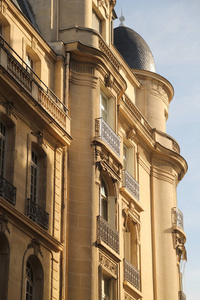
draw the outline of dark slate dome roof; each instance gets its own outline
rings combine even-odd
[[[154,59],[152,53],[150,49],[142,37],[137,33],[133,30],[127,27],[123,26],[120,26],[114,29],[114,44],[117,49],[131,69],[138,69],[145,70],[153,72],[155,72],[155,64]]]

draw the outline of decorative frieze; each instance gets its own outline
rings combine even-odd
[[[125,300],[135,300],[132,296],[125,292]]]
[[[99,254],[99,262],[100,266],[112,275],[113,277],[117,278],[118,274],[118,270],[117,265],[112,259],[100,251]]]
[[[101,38],[99,38],[99,50],[103,52],[111,63],[114,65],[117,70],[121,69],[120,68],[120,64],[113,54],[109,48]]]
[[[91,75],[95,75],[95,66],[93,64],[89,63],[84,63],[73,60],[70,64],[70,69],[74,71],[74,72],[87,74]]]

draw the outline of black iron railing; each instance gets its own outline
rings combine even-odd
[[[7,201],[14,206],[16,203],[16,191],[17,191],[16,187],[15,187],[9,182],[4,178],[1,175],[0,178],[0,197],[1,197]]]
[[[140,290],[140,274],[139,270],[138,270],[129,262],[125,259],[124,260],[124,281],[126,281],[128,282],[133,286],[139,290]]]
[[[102,241],[106,244],[117,253],[119,253],[119,235],[118,231],[114,229],[112,225],[110,224],[100,216],[98,216],[97,219],[97,235],[99,236],[96,238],[100,241]]]
[[[136,199],[137,200],[139,201],[140,200],[139,189],[139,184],[130,174],[127,170],[124,170],[123,173],[123,185]]]
[[[106,142],[115,153],[119,156],[120,156],[120,139],[117,135],[111,128],[103,119],[104,118],[97,118],[95,121],[95,128],[96,136],[99,137]]]
[[[31,199],[27,199],[27,216],[36,223],[43,228],[43,229],[48,230],[49,224],[49,214],[37,204],[33,201]]]
[[[183,215],[181,211],[176,207],[175,207],[173,208],[172,209],[172,225],[175,226],[176,226],[182,229],[183,230],[184,230]]]

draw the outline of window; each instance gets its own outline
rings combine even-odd
[[[27,261],[26,270],[26,300],[31,300],[33,299],[34,285],[34,277],[33,270],[32,266],[29,261]]]
[[[32,69],[33,71],[33,61],[29,54],[27,54],[26,57],[26,63],[28,67],[28,71],[30,74]]]
[[[26,201],[28,201],[27,206],[27,216],[36,223],[40,226],[47,230],[49,225],[49,215],[46,211],[46,192],[47,186],[46,182],[47,176],[46,177],[47,170],[46,163],[47,159],[46,158],[46,154],[43,149],[34,143],[33,142],[32,147],[30,163],[30,198]]]
[[[105,220],[115,228],[116,227],[115,212],[116,208],[115,207],[115,199],[114,195],[112,195],[111,191],[109,194],[109,191],[108,186],[104,179],[101,179],[100,196],[100,213],[101,217]]]
[[[4,170],[5,154],[5,150],[6,134],[6,128],[2,122],[0,122],[0,176],[4,177]]]
[[[93,29],[100,33],[101,35],[102,33],[102,22],[93,9],[92,16],[92,25]]]
[[[1,294],[0,298],[3,300],[7,300],[8,282],[9,262],[9,245],[8,241],[6,237],[3,233],[0,233],[0,296]]]
[[[100,97],[100,116],[115,132],[114,128],[115,126],[114,117],[114,102],[113,98],[108,98],[101,90]]]
[[[0,24],[0,35],[2,35],[2,26]]]
[[[129,147],[125,144],[123,144],[123,166],[124,170],[127,170],[132,177],[135,177],[134,159],[134,149],[133,147]]]
[[[102,300],[109,300],[113,299],[112,294],[112,287],[111,278],[107,277],[104,275],[103,274],[102,283]]]
[[[130,219],[132,218],[127,217],[126,231],[124,233],[124,258],[129,262],[136,268],[138,268],[138,240],[136,224]]]
[[[31,255],[28,259],[26,264],[26,268],[25,287],[25,299],[28,300],[35,300],[39,299],[42,300],[43,298],[43,269],[40,261],[37,256],[33,255]]]
[[[36,153],[32,150],[31,167],[31,176],[30,193],[30,199],[36,203],[37,195],[38,176],[38,158]]]

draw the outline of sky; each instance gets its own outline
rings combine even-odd
[[[181,154],[186,160],[188,164],[188,172],[178,186],[177,193],[178,207],[182,212],[184,216],[184,230],[187,236],[186,247],[188,259],[185,268],[183,284],[187,300],[200,300],[200,193],[198,188],[200,171],[200,62],[200,0],[142,0],[138,1],[132,0],[118,0],[115,8],[118,18],[121,14],[121,9],[125,18],[124,24],[139,33],[147,43],[153,54],[156,66],[156,72],[166,78],[173,85],[175,92],[172,102],[170,103],[169,116],[167,123],[167,133],[177,140],[181,148]],[[115,20],[114,27],[119,26],[119,20]]]

